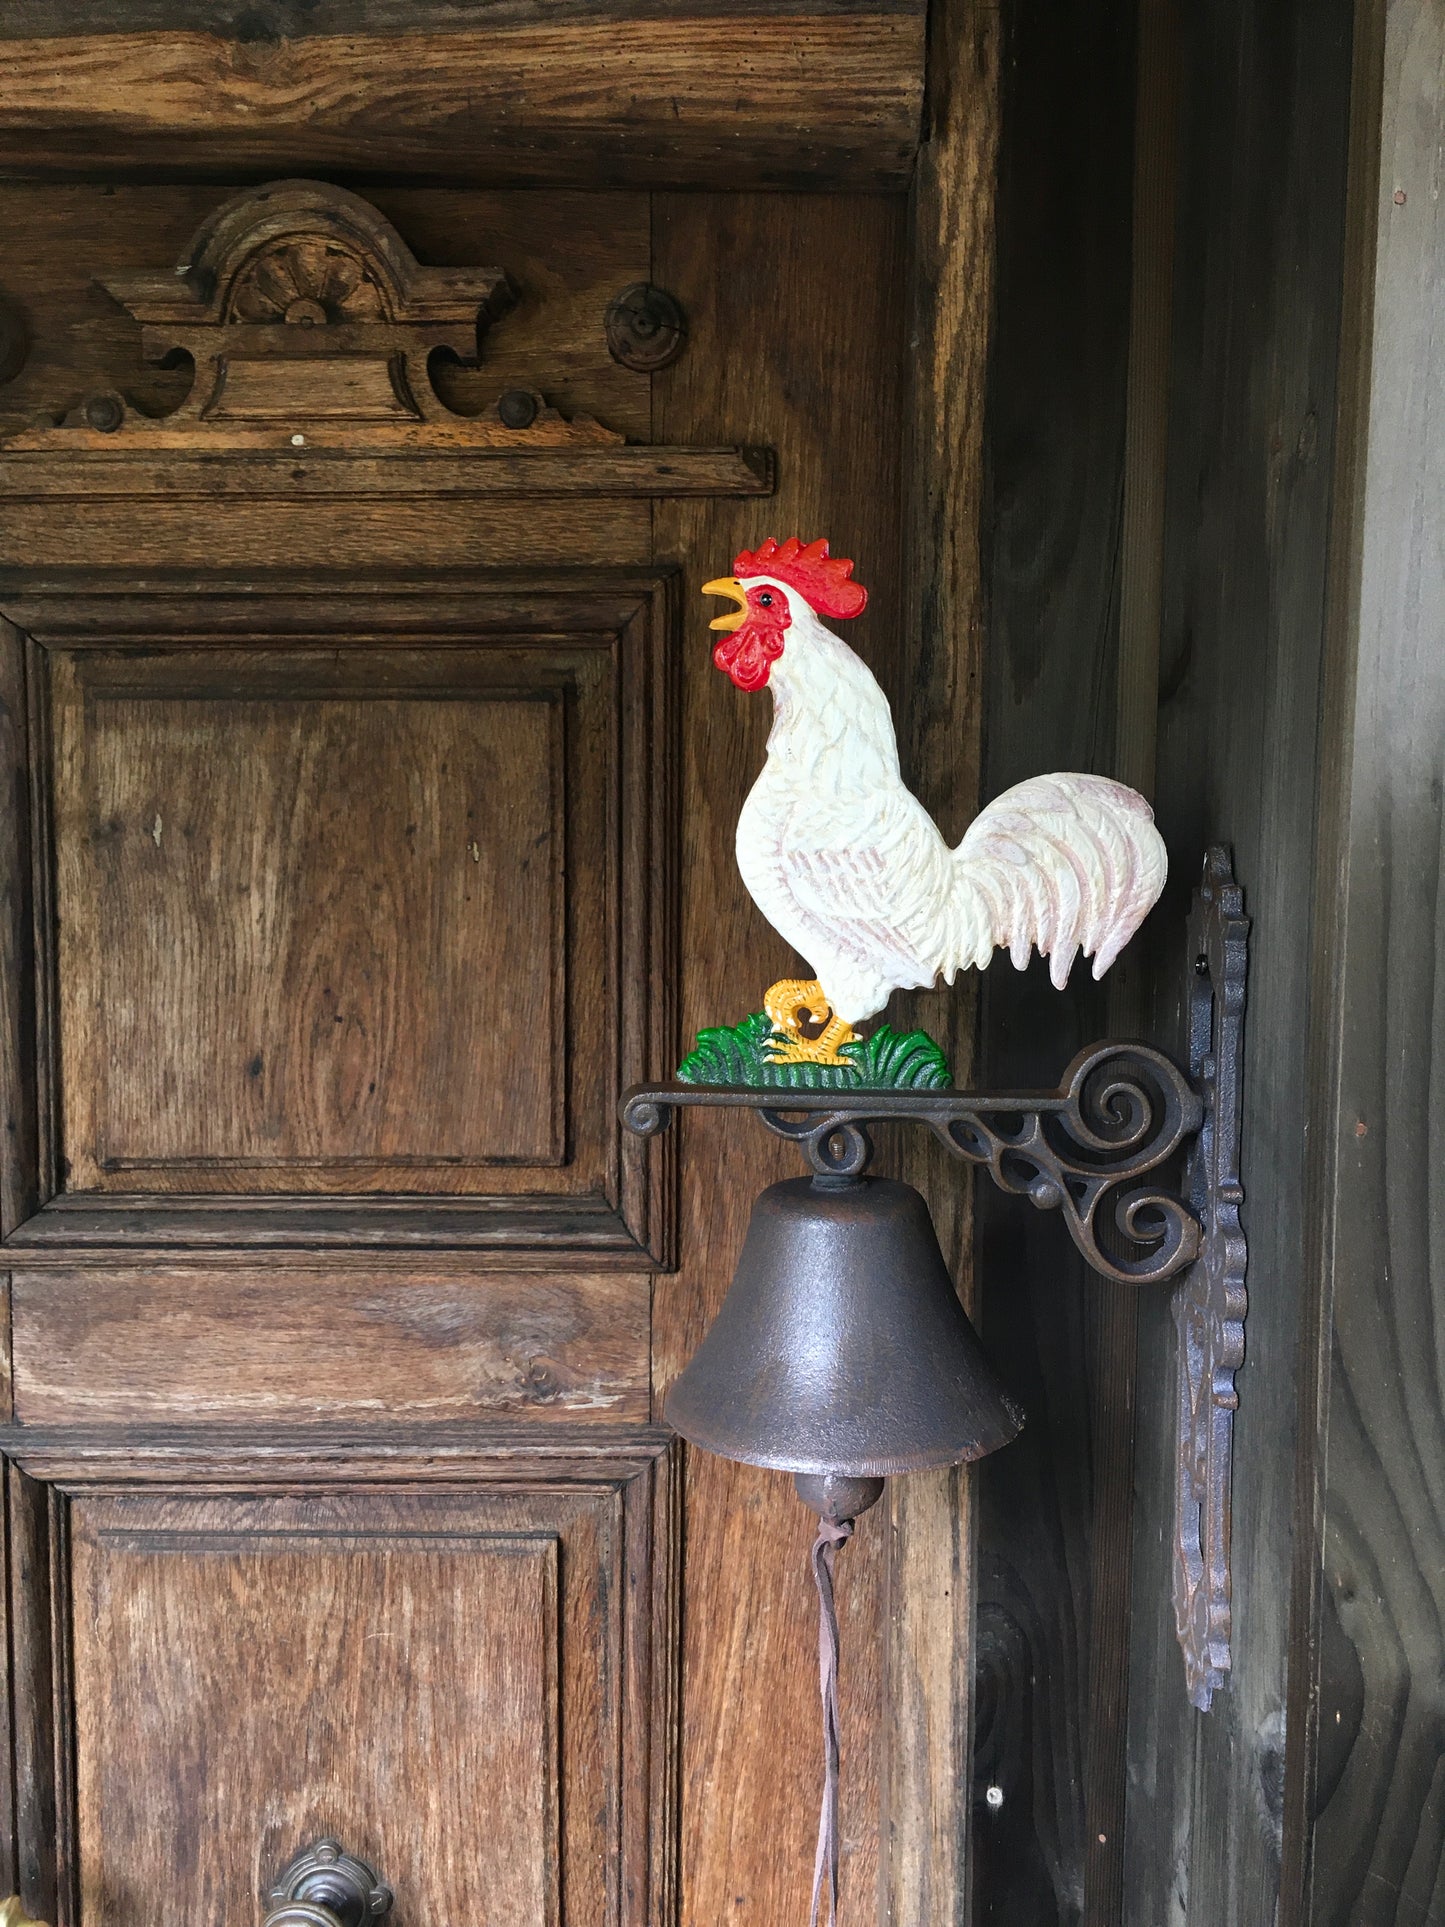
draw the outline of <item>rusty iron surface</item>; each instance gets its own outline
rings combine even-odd
[[[924,1200],[916,1190],[893,1179],[791,1179],[766,1188],[756,1201],[732,1286],[703,1342],[665,1396],[665,1418],[688,1441],[729,1459],[817,1477],[867,1480],[980,1458],[1012,1440],[1024,1420],[989,1366],[956,1292]]]
[[[1186,1199],[1162,1183],[1146,1181],[1174,1158],[1203,1123],[1203,1101],[1171,1058],[1147,1045],[1104,1042],[1078,1053],[1055,1092],[869,1091],[786,1092],[672,1082],[628,1091],[620,1111],[626,1127],[645,1137],[663,1129],[674,1111],[691,1106],[751,1108],[771,1131],[800,1145],[817,1176],[857,1177],[866,1171],[872,1155],[869,1124],[900,1121],[924,1124],[956,1156],[987,1169],[1000,1188],[1043,1209],[1059,1209],[1082,1256],[1103,1276],[1132,1285],[1162,1282],[1192,1263],[1200,1247],[1200,1221]],[[1123,1248],[1106,1251],[1098,1235],[1107,1219]]]

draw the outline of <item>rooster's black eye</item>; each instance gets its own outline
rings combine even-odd
[[[767,607],[772,607],[773,598],[770,593],[764,593],[759,597],[761,605]]]

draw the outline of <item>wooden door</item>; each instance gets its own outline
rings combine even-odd
[[[396,1927],[775,1923],[806,1914],[818,1766],[806,1517],[785,1479],[680,1454],[659,1401],[722,1298],[754,1191],[792,1166],[780,1147],[710,1119],[650,1148],[624,1140],[616,1107],[627,1082],[669,1073],[699,1026],[740,1017],[790,961],[742,893],[730,843],[769,719],[712,669],[699,584],[768,534],[828,535],[873,591],[856,643],[917,714],[902,646],[905,204],[896,195],[397,188],[284,190],[109,183],[2,186],[6,284],[28,308],[29,357],[0,398],[3,821],[4,1337],[13,1879],[29,1910],[60,1927],[155,1927],[261,1918],[263,1893],[295,1852],[332,1835],[394,1888]],[[960,1571],[948,1480],[857,1539],[840,1576],[848,1650],[844,1832],[850,1922],[874,1918],[897,1880],[954,1855],[931,1806],[962,1735],[949,1713],[932,1740],[918,1707],[958,1696],[955,1654],[919,1683],[916,1617],[885,1609],[887,1549],[926,1584]],[[608,302],[649,280],[682,304],[689,338],[674,367],[637,373],[608,353]],[[477,349],[457,348],[456,302],[504,279]],[[175,261],[208,264],[183,301],[166,280]],[[912,1722],[885,1748],[887,1682]],[[532,415],[509,426],[498,399],[522,393]]]

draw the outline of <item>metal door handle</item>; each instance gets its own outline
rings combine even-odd
[[[267,1907],[263,1927],[364,1927],[385,1917],[393,1905],[393,1893],[367,1864],[345,1852],[336,1838],[324,1838],[295,1856],[265,1896]],[[17,1894],[0,1901],[0,1927],[47,1927],[29,1915]]]
[[[267,1908],[262,1927],[364,1927],[383,1918],[392,1907],[393,1893],[367,1864],[344,1851],[339,1840],[325,1837],[295,1856],[264,1897]],[[23,1917],[12,1923],[0,1916],[0,1927],[25,1927]]]

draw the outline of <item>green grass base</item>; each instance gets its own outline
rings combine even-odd
[[[840,1054],[849,1059],[848,1067],[813,1064],[774,1064],[766,1055],[777,1034],[765,1013],[755,1013],[736,1026],[705,1029],[677,1071],[680,1082],[773,1089],[858,1091],[864,1089],[948,1089],[953,1085],[949,1065],[939,1045],[923,1031],[899,1033],[884,1024],[869,1037],[843,1046]]]

